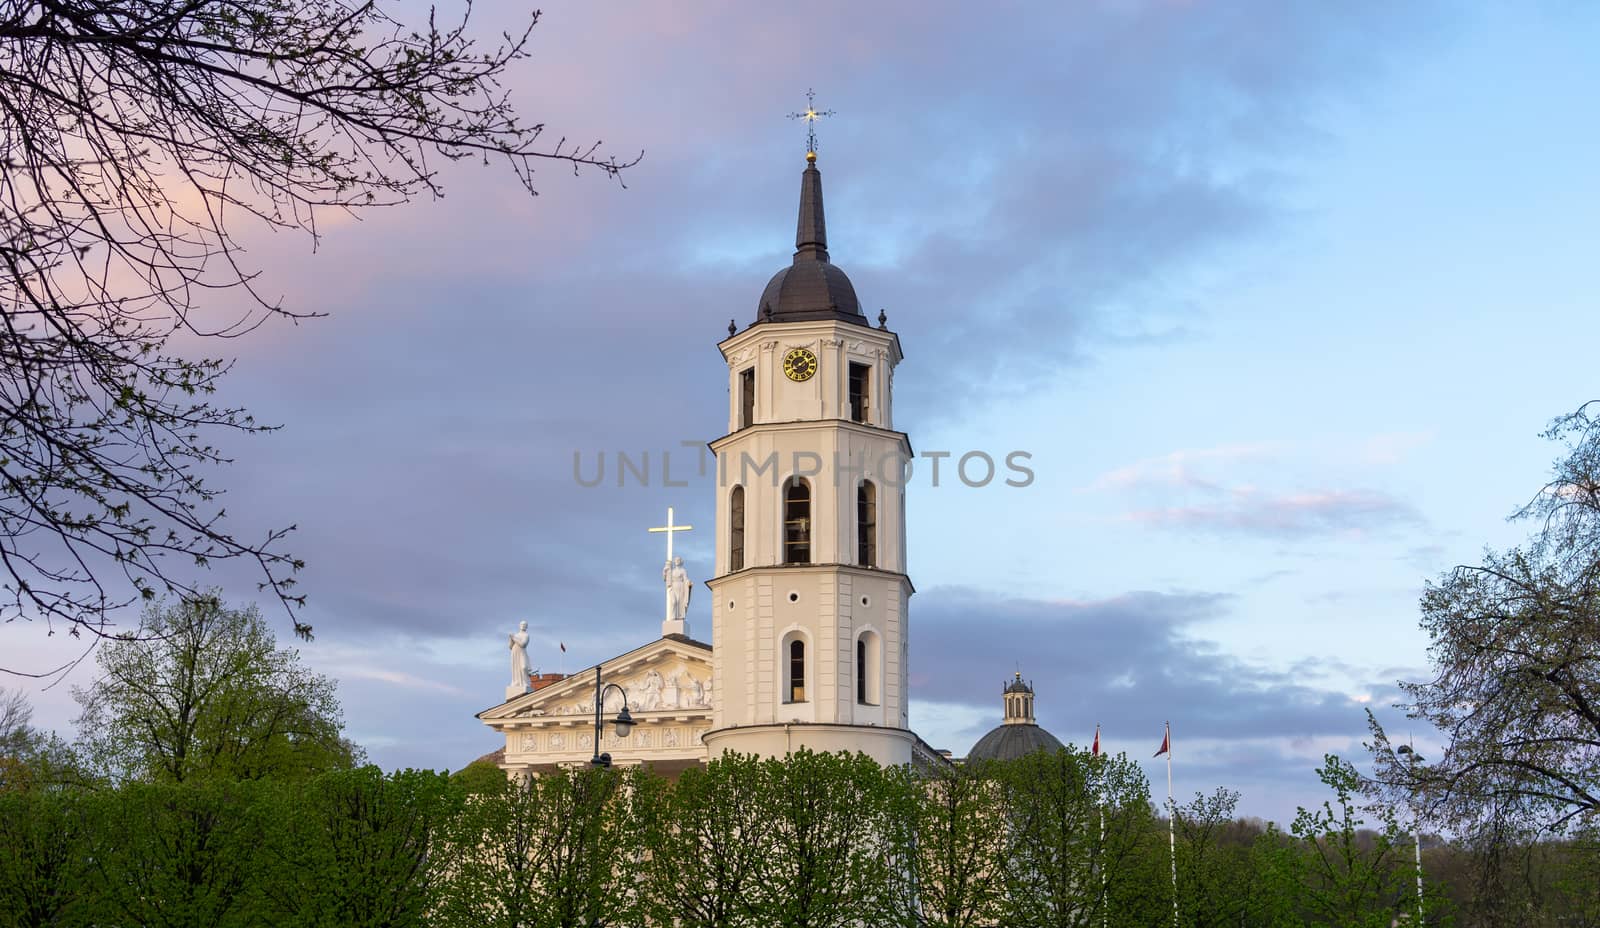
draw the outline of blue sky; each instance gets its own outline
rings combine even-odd
[[[1394,702],[1394,682],[1427,672],[1415,603],[1425,579],[1524,533],[1504,517],[1536,490],[1558,449],[1536,436],[1547,420],[1597,396],[1590,364],[1600,247],[1600,127],[1593,118],[1600,12],[1582,5],[1131,2],[942,8],[926,4],[549,4],[510,86],[526,112],[562,135],[646,156],[621,185],[551,166],[530,199],[493,169],[450,165],[445,199],[325,225],[322,243],[259,234],[252,252],[289,303],[330,317],[242,342],[229,396],[285,429],[237,447],[228,508],[244,527],[294,522],[317,636],[305,659],[340,679],[350,730],[383,765],[458,766],[495,745],[471,715],[499,699],[505,632],[529,620],[534,664],[579,668],[657,633],[660,552],[645,531],[671,506],[697,526],[712,522],[712,485],[576,488],[572,453],[660,451],[716,437],[725,417],[724,370],[714,348],[730,317],[749,322],[765,279],[788,260],[804,143],[791,113],[809,86],[838,114],[819,129],[831,248],[872,315],[884,307],[907,350],[896,380],[897,420],[919,450],[1030,452],[1037,480],[1027,488],[911,485],[913,727],[960,754],[999,718],[998,686],[1017,666],[1038,685],[1040,721],[1064,740],[1086,743],[1098,721],[1108,748],[1147,758],[1172,720],[1179,797],[1225,784],[1243,791],[1242,811],[1281,819],[1320,797],[1312,771],[1327,749],[1358,756],[1366,708]],[[0,648],[42,663],[72,646],[23,623],[0,630]],[[91,679],[86,665],[66,685],[34,694],[41,721],[70,730],[70,686]],[[711,563],[708,537],[680,542],[697,580]],[[225,571],[213,578],[242,598],[254,585]],[[711,620],[701,597],[690,622],[706,638]]]

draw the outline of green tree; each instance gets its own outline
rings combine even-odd
[[[906,926],[939,926],[943,928],[976,928],[1000,923],[1005,895],[1004,871],[1009,867],[1004,794],[992,763],[977,762],[941,768],[907,783],[902,809],[894,813],[899,825],[893,832],[901,843],[894,856],[901,870],[892,881],[895,921]]]
[[[74,924],[86,912],[89,890],[86,884],[89,861],[83,809],[84,798],[80,793],[57,790],[30,789],[0,792],[0,928],[18,928]]]
[[[1376,817],[1376,829],[1369,828],[1358,801],[1364,783],[1351,764],[1329,753],[1317,772],[1321,781],[1334,792],[1333,800],[1325,800],[1320,808],[1299,808],[1290,830],[1299,843],[1290,847],[1300,888],[1299,909],[1306,925],[1333,928],[1388,928],[1398,919],[1412,919],[1416,916],[1415,871],[1405,850],[1409,847],[1392,808],[1380,805],[1365,810]]]
[[[0,689],[0,794],[10,791],[55,787],[84,782],[87,778],[70,746],[52,733],[41,731],[32,725],[32,707],[23,692]]]
[[[100,675],[89,687],[73,689],[82,710],[78,723],[91,760],[122,779],[143,779],[182,783],[201,777],[252,779],[267,776],[305,776],[322,770],[351,767],[359,753],[340,736],[341,714],[332,681],[303,667],[295,650],[280,649],[256,608],[227,608],[213,595],[169,605],[157,603],[146,608],[137,636],[106,643],[97,653]]]
[[[636,868],[645,848],[642,837],[658,782],[646,769],[559,768],[536,777],[511,779],[470,797],[450,829],[445,859],[438,924],[454,926],[500,926],[525,928],[587,928],[592,925],[624,923],[635,911]]]
[[[1253,841],[1250,850],[1251,868],[1259,890],[1254,899],[1249,924],[1263,928],[1305,928],[1307,923],[1302,913],[1301,897],[1304,890],[1304,867],[1303,848],[1298,838],[1269,823]]]
[[[83,923],[99,925],[137,925],[152,928],[228,928],[259,925],[259,902],[256,891],[261,862],[257,853],[266,832],[265,804],[260,799],[266,784],[212,781],[181,783],[129,783],[83,799],[89,868],[89,915]]]
[[[498,790],[507,780],[507,773],[490,760],[476,760],[450,775],[451,780],[468,795]]]
[[[1177,874],[1182,924],[1202,928],[1268,924],[1271,885],[1259,871],[1254,841],[1263,832],[1233,818],[1240,793],[1220,787],[1210,796],[1198,793],[1190,803],[1178,805],[1173,809],[1176,838]]]
[[[704,770],[686,769],[662,796],[649,820],[646,842],[650,852],[643,865],[641,907],[646,923],[697,928],[762,924],[752,907],[766,845],[760,838],[767,831],[760,791],[764,782],[761,762],[748,755],[726,754],[711,761]]]
[[[1158,850],[1147,782],[1139,766],[1124,755],[1094,757],[1088,752],[1069,747],[1052,753],[1035,752],[1000,766],[1007,810],[1008,865],[1004,872],[1007,924],[1060,928],[1153,923],[1171,914],[1164,840]]]
[[[876,923],[891,906],[890,891],[893,818],[899,769],[887,771],[865,754],[817,753],[803,748],[785,757],[761,761],[756,801],[763,832],[751,838],[760,845],[758,877],[751,888],[750,903],[754,923],[785,928],[839,928]]]
[[[1554,844],[1550,849],[1548,868],[1551,873],[1553,904],[1561,924],[1575,928],[1600,928],[1600,867],[1600,823],[1577,830],[1568,840]]]
[[[266,924],[400,928],[428,925],[427,914],[438,904],[447,859],[443,851],[447,826],[460,811],[462,794],[444,774],[407,769],[386,775],[374,766],[328,772],[303,783],[270,782],[257,785],[258,793],[270,795],[275,814],[258,858],[258,889]]]
[[[543,140],[544,125],[520,120],[499,81],[525,52],[536,17],[498,46],[478,46],[466,30],[466,11],[454,25],[445,14],[409,26],[395,20],[399,0],[0,0],[0,320],[0,576],[0,622],[21,617],[103,635],[116,609],[166,590],[196,596],[189,571],[226,558],[253,565],[263,587],[296,615],[295,574],[302,562],[280,549],[287,528],[254,540],[234,536],[208,477],[227,459],[214,442],[222,434],[265,430],[247,412],[211,401],[228,362],[183,356],[170,341],[245,335],[270,318],[303,319],[259,285],[236,237],[243,231],[300,231],[315,241],[320,220],[440,193],[439,162],[467,158],[503,162],[530,194],[539,165],[590,166],[614,177],[625,168],[588,146]],[[202,304],[220,288],[241,295],[222,311]],[[295,617],[295,632],[308,637],[312,629]]]
[[[1527,543],[1505,552],[1488,552],[1480,566],[1459,566],[1427,586],[1421,601],[1422,627],[1430,635],[1431,680],[1402,683],[1410,717],[1424,721],[1444,734],[1449,743],[1436,762],[1415,765],[1395,751],[1378,722],[1369,717],[1379,784],[1458,833],[1513,834],[1527,826],[1554,831],[1600,815],[1600,420],[1589,413],[1592,403],[1556,421],[1544,435],[1567,444],[1549,482],[1515,515],[1535,521],[1539,529]]]

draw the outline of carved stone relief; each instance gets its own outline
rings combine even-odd
[[[669,666],[660,669],[652,669],[632,678],[616,683],[626,695],[627,703],[631,711],[640,712],[671,710],[709,710],[712,706],[712,685],[710,680],[697,677],[686,668]],[[545,717],[554,718],[592,715],[595,709],[591,697],[569,703],[524,711],[519,717]],[[602,713],[609,717],[620,711],[624,701],[614,690],[608,690]]]
[[[643,711],[650,711],[662,708],[662,693],[664,682],[660,673],[652,669],[646,672],[641,682],[635,687],[626,687],[629,703]]]

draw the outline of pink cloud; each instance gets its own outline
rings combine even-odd
[[[1126,520],[1150,526],[1281,537],[1296,537],[1318,534],[1357,534],[1422,522],[1422,518],[1410,504],[1377,490],[1329,490],[1272,494],[1249,488],[1230,490],[1230,498],[1221,504],[1143,509],[1127,513]]]
[[[1265,457],[1285,449],[1283,442],[1261,441],[1208,448],[1179,450],[1109,471],[1100,477],[1090,486],[1094,489],[1116,489],[1127,490],[1157,486],[1220,492],[1223,488],[1221,482],[1196,474],[1196,465],[1202,463],[1232,463]]]

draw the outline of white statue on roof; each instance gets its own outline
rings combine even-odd
[[[528,624],[525,620],[519,623],[519,630],[509,635],[508,640],[511,662],[511,681],[507,688],[507,700],[527,692],[529,688],[529,666],[527,648],[529,641]]]
[[[692,584],[687,575],[682,556],[678,556],[664,566],[663,579],[667,586],[668,598],[668,619],[676,621],[685,621],[692,593]]]

